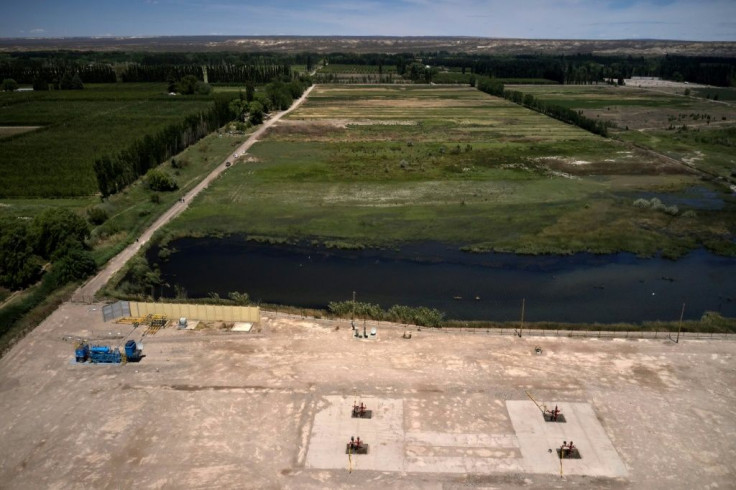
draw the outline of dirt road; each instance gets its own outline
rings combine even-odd
[[[121,267],[137,253],[143,245],[149,241],[154,233],[186,209],[191,200],[203,190],[207,188],[209,184],[227,169],[226,162],[234,162],[237,155],[241,155],[249,149],[270,127],[283,117],[301,105],[313,89],[314,85],[309,87],[299,99],[294,102],[290,108],[275,115],[267,121],[205,178],[179,201],[164,213],[134,242],[107,263],[103,270],[79,288],[72,297],[71,302],[90,302],[94,296]]]

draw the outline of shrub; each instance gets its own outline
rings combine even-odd
[[[661,211],[667,214],[674,216],[679,213],[679,208],[675,205],[668,206],[664,204],[661,200],[655,197],[650,200],[642,199],[641,198],[634,201],[633,205],[638,208],[648,209],[649,208],[656,211]]]
[[[90,223],[96,226],[101,224],[105,222],[108,218],[108,214],[103,208],[99,207],[93,207],[88,209],[87,210],[87,218]]]
[[[150,189],[156,191],[173,191],[179,188],[177,184],[168,174],[156,169],[152,169],[147,172],[146,177],[146,181]]]
[[[388,311],[384,311],[379,305],[369,303],[346,301],[340,302],[329,302],[328,307],[329,311],[338,316],[351,316],[354,310],[356,318],[363,318],[375,320],[387,320],[397,322],[407,323],[424,326],[436,327],[441,325],[444,318],[444,314],[438,310],[425,307],[413,307],[402,305],[393,305]]]
[[[14,91],[18,89],[18,84],[15,80],[11,78],[7,78],[2,81],[2,90],[10,92]]]

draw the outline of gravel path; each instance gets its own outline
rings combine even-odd
[[[71,302],[91,302],[94,296],[125,263],[129,260],[150,240],[154,233],[186,209],[191,200],[195,197],[223,172],[227,169],[226,162],[235,160],[236,155],[241,155],[245,152],[273,125],[283,117],[300,106],[311,92],[315,85],[308,88],[304,93],[290,108],[275,115],[267,121],[205,178],[179,201],[164,213],[134,242],[107,263],[103,270],[79,288],[72,297]]]

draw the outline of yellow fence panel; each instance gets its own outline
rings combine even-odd
[[[132,317],[144,317],[148,315],[165,315],[167,318],[176,320],[181,317],[185,317],[193,320],[210,321],[239,322],[249,322],[256,323],[260,322],[260,309],[256,307],[213,305],[189,304],[155,303],[130,302],[130,313]]]

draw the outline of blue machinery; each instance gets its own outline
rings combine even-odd
[[[87,343],[82,343],[77,346],[75,350],[75,354],[76,362],[81,363],[89,361],[93,363],[111,363],[138,362],[142,357],[142,351],[137,348],[137,343],[133,340],[128,340],[125,345],[123,353],[119,349],[106,346],[91,346]]]

